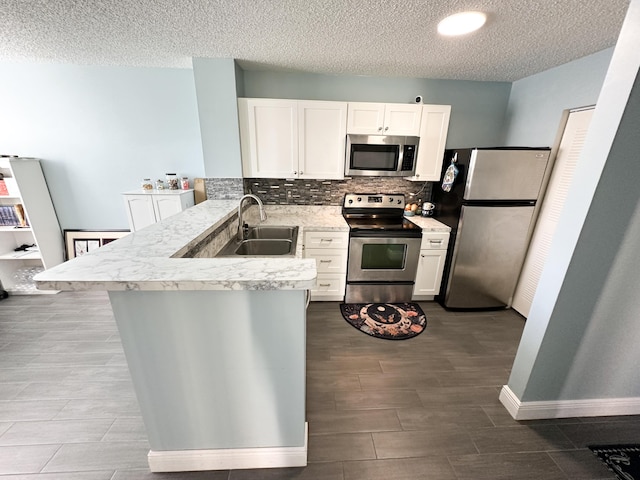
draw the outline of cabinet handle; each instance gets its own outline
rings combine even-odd
[[[320,263],[330,263],[333,261],[331,260],[320,260]]]
[[[334,240],[330,238],[328,239],[323,238],[319,240],[321,241],[319,242],[331,242]]]
[[[331,284],[319,284],[320,287],[330,287]]]
[[[299,174],[302,175],[303,175],[303,171],[300,171]]]
[[[442,244],[442,240],[430,240],[430,243],[433,244],[438,244],[438,245]]]
[[[378,127],[378,131],[382,131],[383,127]]]
[[[295,171],[293,173],[294,175],[298,175],[296,174],[299,172]]]
[[[387,128],[386,126],[384,130],[387,131],[388,131],[389,127],[387,125]]]

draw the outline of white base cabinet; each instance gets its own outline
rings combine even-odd
[[[2,223],[13,223],[5,217],[19,204],[23,208],[28,226],[18,227],[11,225],[0,226],[0,279],[4,290],[13,295],[24,294],[36,294],[59,293],[55,290],[37,290],[32,280],[33,274],[39,270],[50,268],[64,262],[64,243],[60,227],[39,160],[31,158],[4,157],[0,159],[0,171],[3,175],[7,190],[6,195],[0,195],[0,206],[5,219]],[[28,249],[14,250],[26,245],[34,245]]]
[[[439,292],[441,284],[449,238],[449,233],[432,232],[424,232],[421,244],[420,255],[412,299],[415,300],[432,300]]]
[[[124,199],[130,230],[133,232],[181,212],[195,204],[193,188],[186,190],[155,190],[151,192],[140,190],[132,191],[124,193]]]
[[[306,231],[304,235],[304,258],[314,258],[316,262],[317,275],[316,288],[311,290],[311,301],[343,301],[345,294],[347,261],[348,241],[348,232],[326,231]]]

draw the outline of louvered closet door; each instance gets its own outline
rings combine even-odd
[[[560,214],[561,214],[579,157],[582,150],[593,112],[592,108],[570,113],[563,133],[554,166],[527,254],[513,300],[512,307],[522,315],[528,317],[531,306],[556,228]]]

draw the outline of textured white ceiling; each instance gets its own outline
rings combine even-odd
[[[607,48],[615,44],[630,0],[194,0],[0,0],[0,59],[15,61],[38,61],[95,65],[191,67],[191,57],[236,58],[244,68],[286,69],[329,74],[337,74],[504,81],[513,81]],[[486,11],[489,20],[483,29],[464,37],[446,38],[436,35],[436,23],[447,15],[469,9]]]

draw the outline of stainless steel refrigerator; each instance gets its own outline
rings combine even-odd
[[[452,228],[441,290],[437,298],[443,306],[453,309],[485,309],[509,307],[528,246],[537,201],[546,178],[550,152],[549,148],[474,148],[468,149],[446,150],[443,164],[443,180],[433,186],[432,199],[435,204],[435,217]],[[451,183],[446,183],[455,169],[457,174]]]

